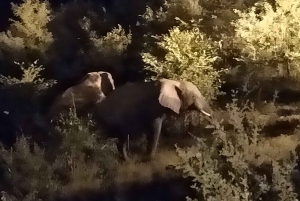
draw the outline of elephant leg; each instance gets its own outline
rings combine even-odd
[[[117,145],[117,148],[122,157],[123,160],[128,161],[131,159],[128,157],[127,148],[126,144],[128,141],[126,137],[122,137],[118,139],[120,140],[119,141]]]
[[[153,124],[152,125],[151,132],[148,132],[148,140],[147,151],[150,155],[151,160],[154,156],[156,152],[159,139],[161,131],[162,125],[162,123],[165,118],[165,115],[154,120]]]

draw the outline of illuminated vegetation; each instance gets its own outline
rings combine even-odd
[[[299,103],[300,29],[300,2],[289,0],[266,1],[226,0],[176,0],[138,2],[117,0],[105,7],[99,2],[70,2],[55,9],[48,1],[36,0],[24,0],[20,5],[12,4],[13,19],[5,31],[0,33],[0,101],[0,165],[0,200],[54,200],[93,191],[107,191],[112,185],[115,192],[124,192],[117,187],[129,187],[131,182],[152,183],[158,175],[166,178],[180,176],[193,183],[194,195],[186,194],[188,200],[247,200],[294,201],[300,198],[300,177],[298,164],[300,133]],[[90,71],[109,71],[113,76],[117,87],[128,82],[164,78],[192,81],[210,101],[215,113],[213,119],[207,120],[197,113],[189,113],[167,119],[156,159],[148,163],[132,164],[123,163],[119,160],[114,140],[103,138],[90,116],[78,117],[75,108],[58,120],[47,124],[42,122],[52,99],[72,85]],[[170,174],[166,168],[169,164],[176,168],[176,173]]]

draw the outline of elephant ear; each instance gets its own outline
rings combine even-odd
[[[112,91],[115,89],[114,80],[112,78],[111,74],[106,72],[100,74],[101,78],[101,85],[100,87],[104,95],[106,96]]]
[[[158,99],[160,104],[165,107],[169,108],[175,112],[175,113],[179,114],[182,103],[178,93],[180,93],[179,84],[180,83],[176,81],[163,79],[162,81],[161,79],[161,87],[160,94]]]

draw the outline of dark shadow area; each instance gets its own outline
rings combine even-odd
[[[282,134],[290,135],[293,134],[299,125],[299,120],[295,119],[294,119],[290,121],[276,121],[275,124],[267,125],[264,127],[262,131],[264,134],[265,135],[269,137],[274,137],[279,136]]]
[[[149,183],[144,183],[138,182],[122,184],[121,186],[112,186],[108,188],[105,192],[100,192],[97,190],[90,191],[82,190],[75,193],[69,196],[59,198],[55,201],[82,201],[86,200],[93,201],[99,200],[104,201],[120,201],[118,200],[128,201],[185,201],[188,194],[191,198],[195,198],[196,194],[195,190],[189,187],[193,184],[190,180],[180,177],[176,177],[168,179],[161,178],[160,179],[158,175],[157,178]]]

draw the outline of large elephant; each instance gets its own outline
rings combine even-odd
[[[102,101],[109,93],[115,89],[114,81],[110,73],[102,71],[97,72],[91,72],[86,75],[80,80],[78,84],[69,88],[64,92],[56,98],[48,114],[48,118],[52,118],[61,113],[68,112],[70,108],[75,106],[77,114],[86,114],[92,111],[94,106],[98,103]]]
[[[109,96],[96,106],[93,116],[100,127],[105,132],[111,137],[116,137],[119,141],[117,145],[119,151],[123,159],[129,160],[126,149],[127,138],[131,139],[142,136],[143,132],[146,134],[148,143],[147,146],[147,151],[151,159],[155,155],[163,121],[166,119],[167,115],[174,113],[178,114],[183,111],[190,109],[195,109],[200,111],[207,116],[211,116],[212,110],[205,98],[193,83],[185,81],[177,81],[166,79],[161,79],[157,81],[145,82],[126,84],[117,88],[117,89],[110,93]]]

